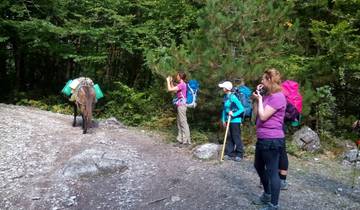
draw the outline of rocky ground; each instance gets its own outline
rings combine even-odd
[[[221,163],[217,161],[203,161],[193,158],[191,149],[173,147],[171,144],[164,143],[161,136],[151,132],[126,127],[112,119],[98,121],[88,134],[83,135],[80,127],[71,127],[72,116],[53,113],[27,107],[0,104],[0,209],[150,209],[259,209],[250,202],[263,191],[259,186],[259,180],[252,165],[252,154],[240,163],[229,161]],[[290,158],[289,190],[280,192],[280,204],[283,209],[360,209],[360,182],[359,171],[355,176],[355,187],[352,189],[352,167],[343,165],[334,160],[320,157],[306,161]]]

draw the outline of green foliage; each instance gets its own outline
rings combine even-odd
[[[323,137],[331,142],[334,135],[354,138],[350,128],[353,120],[358,119],[360,83],[360,2],[356,0],[281,1],[241,0],[219,0],[195,1],[141,0],[137,1],[125,0],[50,0],[26,1],[4,0],[0,3],[0,85],[1,91],[0,100],[71,114],[71,107],[56,95],[67,80],[82,76],[91,77],[108,95],[97,104],[97,116],[105,117],[113,115],[131,125],[143,125],[151,128],[168,129],[174,127],[176,115],[171,104],[171,95],[164,91],[164,78],[182,69],[188,73],[188,78],[199,79],[201,86],[197,108],[188,112],[189,121],[195,138],[202,142],[207,134],[220,130],[218,124],[222,100],[222,93],[217,86],[220,81],[227,79],[244,78],[247,84],[254,87],[258,82],[262,72],[269,67],[277,67],[286,79],[292,79],[300,82],[303,99],[303,123],[317,129]],[[244,138],[251,144],[255,135],[252,128],[245,126],[243,130]]]
[[[47,110],[48,110],[48,105],[40,101],[33,100],[23,99],[21,100],[16,104],[18,105],[22,105],[36,107],[40,109]]]
[[[332,94],[332,88],[329,86],[324,86],[316,89],[317,91],[316,95],[318,99],[317,108],[317,129],[320,133],[321,134],[325,132],[326,131],[330,131],[334,129],[334,119],[336,119],[336,116],[334,115],[336,106],[335,99],[335,98]]]
[[[174,41],[171,46],[167,48],[163,46],[147,54],[147,63],[151,68],[153,72],[163,77],[173,74],[180,69],[184,69],[191,77],[200,81],[201,87],[201,92],[197,114],[205,113],[202,118],[209,128],[214,126],[220,116],[208,115],[208,113],[218,113],[221,108],[221,91],[217,86],[218,82],[225,79],[232,79],[242,77],[248,82],[254,83],[260,77],[265,68],[272,67],[289,67],[288,63],[289,52],[293,52],[297,49],[294,44],[294,38],[296,37],[297,25],[296,20],[291,20],[290,15],[293,4],[274,1],[226,1],[210,0],[201,11],[197,23],[199,28],[190,32],[190,33],[184,40],[184,44],[177,45]],[[280,70],[285,72],[289,69],[285,68]],[[288,71],[295,71],[292,68]]]
[[[301,92],[303,99],[303,107],[301,115],[303,123],[308,125],[312,125],[312,122],[316,122],[317,120],[317,115],[314,114],[315,106],[316,108],[316,103],[318,102],[318,98],[317,97],[316,92],[309,81],[306,81],[304,85],[301,88]]]
[[[300,40],[306,50],[307,64],[307,70],[299,76],[305,76],[307,80],[311,81],[314,88],[330,85],[333,89],[333,93],[337,99],[337,104],[340,108],[338,113],[344,115],[354,114],[354,109],[357,109],[360,99],[354,92],[358,92],[357,87],[359,86],[360,56],[359,45],[360,47],[359,22],[359,17],[360,1],[351,1],[342,0],[338,1],[316,1],[310,2],[296,1],[295,9],[297,10],[301,25],[302,36]]]
[[[243,76],[247,79],[252,80],[270,64],[277,63],[285,56],[287,51],[293,49],[292,44],[296,30],[296,25],[291,25],[288,15],[291,9],[291,4],[274,3],[274,1],[220,1],[212,0],[207,3],[198,20],[199,29],[195,30],[185,39],[184,44],[177,47],[173,45],[167,50],[162,47],[157,52],[158,56],[151,54],[147,56],[149,62],[157,72],[164,72],[168,73],[172,69],[177,69],[181,66],[200,79],[211,82],[226,78]]]
[[[191,133],[191,139],[193,144],[202,144],[208,142],[208,138],[207,133],[202,132],[197,130],[192,130]]]
[[[151,78],[151,74],[147,73],[148,69],[143,63],[143,54],[158,46],[169,46],[172,40],[180,41],[183,34],[195,24],[198,4],[186,0],[176,1],[168,1],[164,0],[158,1],[147,0],[135,1],[124,0],[118,1],[112,0],[76,1],[66,0],[34,1],[21,1],[5,0],[0,5],[0,43],[5,43],[1,47],[8,50],[9,56],[5,58],[4,64],[8,75],[14,78],[16,82],[8,84],[17,91],[26,90],[25,83],[35,83],[33,88],[40,88],[47,89],[52,84],[52,92],[60,88],[63,81],[80,75],[90,77],[106,88],[111,87],[113,81],[121,81],[130,86],[144,87],[144,84],[136,84],[144,82],[142,78],[144,76],[147,84]],[[1,76],[0,80],[5,80]]]
[[[166,130],[176,124],[176,116],[174,112],[164,110],[164,112],[160,113],[157,114],[159,115],[153,115],[146,121],[142,122],[143,126],[153,129],[160,129],[160,130],[164,129]]]
[[[308,81],[306,81],[304,86],[301,91],[303,99],[303,110],[302,115],[306,117],[309,115],[310,115],[312,105],[317,102],[318,98],[317,100],[316,92],[313,89],[310,82]]]
[[[120,82],[115,82],[115,90],[108,93],[108,97],[112,99],[105,104],[106,113],[105,116],[107,117],[114,116],[122,121],[127,124],[132,125],[139,125],[143,122],[148,121],[151,116],[158,112],[158,107],[154,106],[154,98],[150,95],[144,92],[139,92],[125,85]]]
[[[73,107],[68,104],[61,104],[57,103],[53,104],[48,104],[49,100],[38,100],[26,99],[22,99],[15,104],[19,105],[35,107],[40,109],[49,111],[57,113],[68,114],[73,114]]]
[[[304,152],[305,151],[303,151],[291,141],[287,141],[286,144],[286,149],[287,153],[293,156],[297,157],[301,157]]]

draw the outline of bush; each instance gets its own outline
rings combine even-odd
[[[293,142],[292,144],[292,141],[287,141],[286,144],[286,149],[287,153],[296,157],[300,157],[305,153],[307,153],[296,146]]]
[[[17,105],[30,106],[38,108],[44,110],[49,110],[49,106],[45,103],[41,101],[29,99],[21,99],[20,101],[16,103]]]
[[[209,139],[207,133],[197,130],[192,130],[191,133],[191,140],[193,144],[203,144],[209,142]]]
[[[170,127],[176,124],[176,117],[174,114],[168,113],[163,113],[158,116],[154,116],[152,117],[148,120],[142,123],[143,125],[143,126],[154,129],[165,129]]]
[[[35,107],[40,109],[43,110],[59,113],[66,114],[71,114],[73,113],[73,109],[71,105],[69,104],[67,104],[59,103],[55,101],[49,100],[49,98],[57,98],[55,97],[50,97],[47,99],[40,100],[26,99],[22,99],[16,103],[18,105]]]
[[[150,92],[141,92],[129,87],[125,85],[120,82],[115,82],[115,90],[108,93],[108,97],[112,99],[106,103],[104,107],[106,111],[104,116],[109,117],[113,116],[125,123],[132,126],[136,126],[144,124],[145,122],[149,122],[149,119],[156,119],[154,117],[161,113],[158,109],[155,94],[151,94]]]

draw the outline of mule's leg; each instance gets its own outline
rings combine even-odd
[[[82,121],[82,129],[86,128],[85,127],[85,120],[84,115],[85,114],[81,113]]]
[[[75,103],[74,104],[74,113],[73,126],[74,128],[76,125],[76,121],[77,111],[77,107]]]
[[[86,116],[85,118],[83,114],[83,134],[86,134],[88,125],[87,119]]]

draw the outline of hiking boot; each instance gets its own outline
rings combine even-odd
[[[182,147],[183,143],[179,142],[176,143],[172,145],[175,147]]]
[[[266,205],[270,203],[271,199],[271,194],[266,194],[265,191],[262,195],[255,200],[253,200],[253,204],[258,205]]]
[[[288,182],[287,184],[286,180],[280,180],[280,190],[287,190],[288,188]]]
[[[234,161],[238,162],[242,161],[242,158],[237,156],[234,158]]]
[[[192,145],[188,143],[184,143],[180,145],[180,148],[187,148],[191,146]]]
[[[276,206],[270,203],[267,205],[269,206],[265,206],[267,207],[260,209],[263,210],[278,210],[279,209],[279,205],[276,205]]]
[[[222,159],[227,160],[232,160],[232,157],[228,155],[224,155],[224,158]]]

